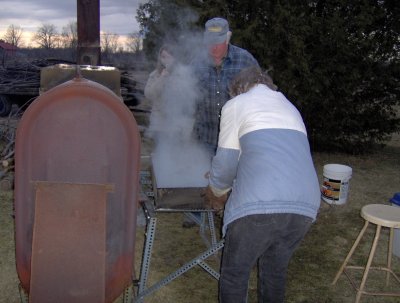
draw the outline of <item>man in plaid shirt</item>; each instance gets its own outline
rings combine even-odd
[[[197,140],[204,145],[211,155],[215,154],[217,148],[221,110],[224,104],[230,99],[229,92],[229,86],[232,79],[243,69],[254,65],[258,66],[258,62],[248,51],[233,45],[229,43],[232,33],[229,29],[228,20],[217,17],[207,21],[205,25],[204,40],[204,44],[207,48],[207,52],[204,56],[200,55],[193,64],[195,75],[198,81],[200,96],[197,102],[194,127],[194,135]],[[195,224],[193,220],[186,216],[183,223],[183,227],[188,228],[193,227]]]
[[[216,150],[218,139],[220,115],[222,106],[230,99],[228,89],[230,83],[234,76],[243,69],[254,65],[258,66],[257,60],[247,51],[229,43],[232,33],[229,29],[229,25],[226,19],[220,18],[214,18],[207,21],[205,25],[204,42],[208,50],[208,54],[207,58],[199,59],[194,65],[196,76],[199,82],[200,89],[202,93],[199,101],[197,105],[194,130],[196,138],[208,147],[213,154]]]

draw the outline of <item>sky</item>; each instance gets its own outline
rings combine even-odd
[[[13,24],[22,28],[24,35],[26,47],[29,45],[29,34],[34,32],[43,24],[54,24],[60,33],[63,27],[72,21],[76,21],[77,11],[77,1],[83,0],[0,0],[0,38],[4,35],[9,25]],[[146,2],[146,0],[100,0],[100,30],[104,32],[116,34],[123,36],[139,30],[139,26],[136,20],[136,10],[140,3]]]

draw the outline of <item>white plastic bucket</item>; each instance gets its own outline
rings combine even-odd
[[[328,164],[323,166],[323,181],[321,189],[322,199],[329,204],[333,204],[340,205],[346,203],[348,197],[349,189],[349,184],[352,174],[352,168],[348,166],[339,164]]]

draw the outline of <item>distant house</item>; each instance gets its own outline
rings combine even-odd
[[[19,48],[15,46],[0,39],[0,56],[3,66],[7,58],[15,56],[16,53],[18,49]]]

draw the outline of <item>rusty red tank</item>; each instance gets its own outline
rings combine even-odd
[[[50,90],[37,98],[24,113],[17,130],[15,152],[15,204],[16,258],[17,272],[23,289],[29,294],[31,282],[32,237],[35,213],[35,184],[43,182],[51,184],[103,184],[113,189],[106,193],[105,222],[105,302],[113,302],[132,281],[134,273],[134,258],[136,219],[139,185],[140,153],[140,136],[136,122],[131,112],[113,92],[97,83],[78,77]],[[78,263],[71,261],[66,267],[79,267]]]

